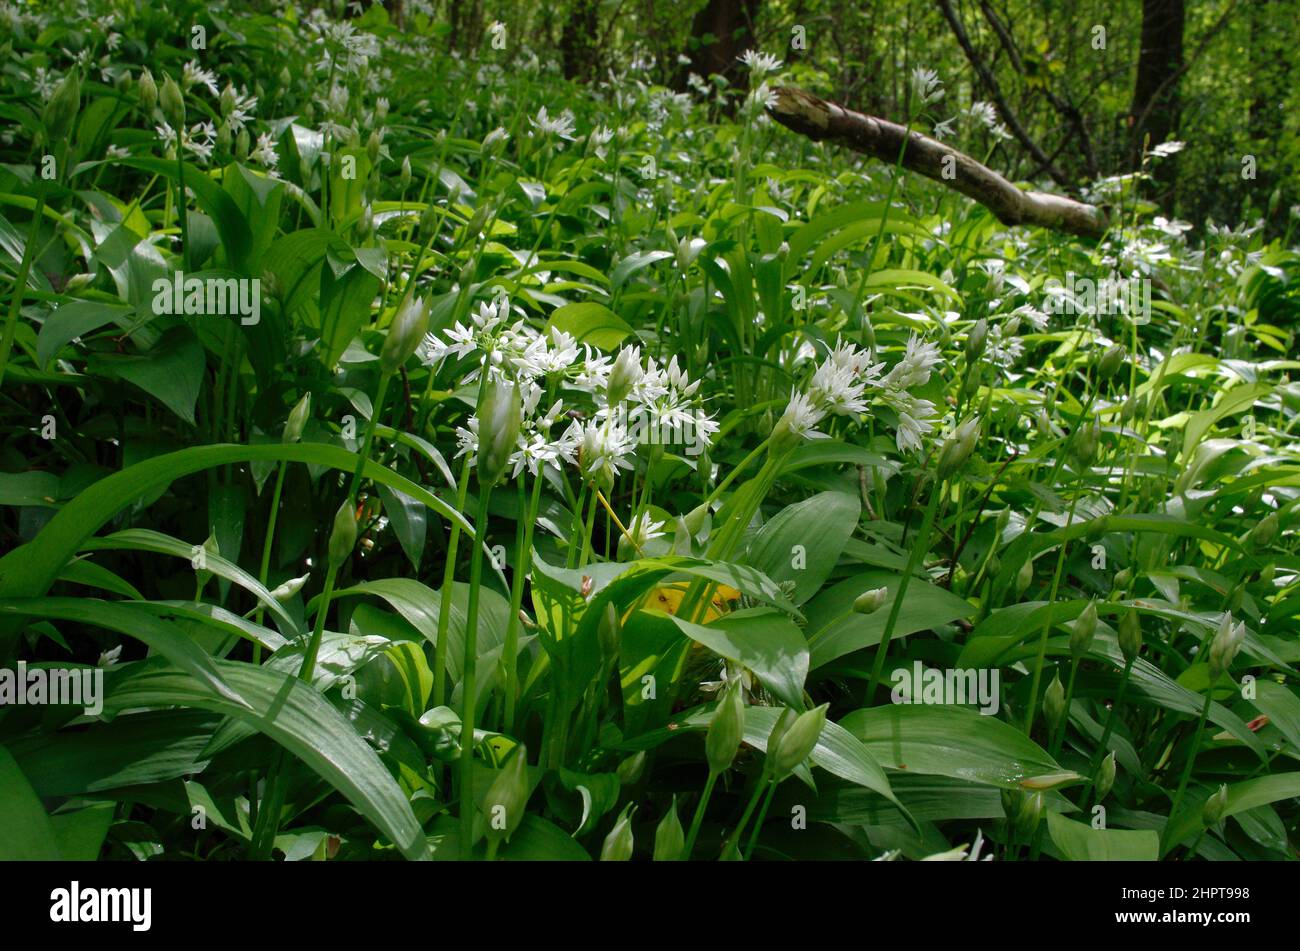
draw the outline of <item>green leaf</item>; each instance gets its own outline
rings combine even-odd
[[[410,860],[429,857],[423,831],[405,795],[375,753],[319,691],[293,676],[244,663],[215,661],[222,678],[247,699],[247,706],[236,704],[210,690],[185,673],[141,664],[115,680],[105,699],[105,707],[118,710],[175,705],[199,708],[232,716],[274,739],[336,789]]]
[[[115,631],[141,641],[195,678],[200,683],[233,705],[242,705],[244,701],[237,692],[222,680],[213,660],[179,627],[154,615],[140,605],[132,602],[111,602],[93,598],[61,598],[48,597],[33,599],[0,599],[0,615],[23,618],[37,617],[47,619],[71,621]]]
[[[436,645],[441,598],[440,593],[413,579],[387,578],[361,583],[335,593],[334,598],[369,595],[383,599],[432,644]],[[477,636],[478,657],[482,656],[502,645],[509,615],[509,603],[499,593],[487,588],[480,588],[479,625]],[[464,650],[469,584],[455,582],[453,588],[448,628],[447,669],[452,681],[459,681]]]
[[[858,710],[841,719],[841,726],[862,741],[877,760],[892,768],[914,773],[946,776],[1006,788],[1022,788],[1027,780],[1046,777],[1051,779],[1024,788],[1044,788],[1081,778],[1076,774],[1065,770],[1022,732],[1001,721],[966,708],[918,704],[892,704],[888,706]]]
[[[861,505],[856,496],[838,492],[824,492],[788,506],[767,522],[750,542],[746,562],[764,573],[776,583],[794,582],[793,604],[801,605],[818,592],[835,567],[848,540],[857,526]]]
[[[673,252],[662,250],[644,250],[631,253],[622,259],[615,267],[611,275],[611,284],[613,289],[617,290],[625,283],[632,274],[658,262],[674,256]]]
[[[880,643],[901,576],[882,571],[868,571],[823,591],[806,606],[812,669],[816,669],[842,656]],[[975,614],[976,608],[963,599],[942,588],[914,577],[910,582],[893,631],[894,638],[938,627]],[[873,613],[866,615],[853,612],[853,602],[863,592],[885,586],[889,594],[884,604]]]
[[[71,812],[60,813],[49,817],[62,858],[67,861],[93,861],[97,859],[114,817],[116,805],[110,802],[97,804]]]
[[[195,196],[199,204],[215,222],[227,261],[234,270],[244,273],[254,238],[248,224],[232,197],[199,169],[185,162],[184,167],[184,184]],[[177,161],[149,158],[125,158],[115,160],[115,164],[143,170],[155,175],[161,175],[174,182],[180,178]]]
[[[801,632],[787,615],[768,608],[759,608],[732,612],[715,619],[707,625],[700,625],[673,616],[673,620],[683,633],[726,659],[743,665],[752,671],[763,685],[788,705],[798,710],[804,710],[803,687],[808,668],[808,649]]]
[[[1300,798],[1300,772],[1291,771],[1227,785],[1227,802],[1223,814],[1224,818],[1281,800]],[[1162,857],[1194,835],[1202,828],[1202,811],[1206,801],[1218,788],[1202,790],[1189,796],[1186,803],[1177,816],[1171,816],[1161,836]]]
[[[358,456],[339,447],[310,443],[246,446],[223,444],[194,447],[147,459],[94,483],[61,509],[33,540],[0,557],[0,597],[31,597],[43,594],[85,541],[112,517],[135,500],[161,490],[180,477],[212,467],[236,462],[288,460],[327,466],[351,473],[357,464]],[[460,513],[422,487],[371,460],[365,460],[364,474],[373,480],[400,489],[459,525],[468,535],[475,531]],[[4,655],[15,634],[17,623],[0,620],[0,657]]]
[[[58,849],[56,836],[44,808],[9,750],[0,745],[0,861],[57,861],[63,857]]]
[[[552,328],[571,335],[581,344],[588,344],[601,350],[612,350],[633,334],[632,328],[608,307],[595,301],[563,305],[553,313],[548,324],[548,335]]]
[[[186,423],[195,425],[194,407],[201,389],[206,362],[203,347],[188,327],[173,327],[167,331],[149,351],[142,354],[95,353],[88,356],[87,367],[91,373],[124,379],[156,398]]]
[[[73,340],[109,323],[120,324],[134,312],[131,307],[119,305],[113,305],[98,301],[76,300],[62,305],[47,317],[40,330],[37,341],[37,362],[39,367],[47,367],[54,356],[67,344]]]
[[[1159,836],[1152,830],[1094,829],[1087,825],[1064,817],[1050,810],[1047,814],[1047,824],[1052,840],[1067,860],[1075,861],[1156,861],[1159,856]]]
[[[61,492],[61,481],[58,476],[48,472],[34,470],[16,473],[0,473],[0,506],[24,506],[57,507]]]
[[[162,782],[201,772],[208,763],[203,751],[222,718],[202,710],[164,710],[117,716],[110,722],[93,724],[84,729],[59,731],[14,742],[11,750],[41,798],[67,797]]]

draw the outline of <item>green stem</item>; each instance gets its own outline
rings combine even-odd
[[[450,529],[439,603],[438,632],[435,646],[433,703],[435,707],[444,706],[446,701],[446,654],[453,594],[454,574],[461,531],[458,523],[453,523]],[[457,488],[457,511],[463,511],[466,503],[471,466],[468,456],[463,465]]]
[[[189,248],[187,203],[185,191],[184,163],[181,142],[184,132],[184,128],[177,130],[177,140],[176,144],[178,173],[177,192],[177,210],[182,242],[181,252],[182,260],[182,271],[189,273],[189,261],[188,252]]]
[[[682,852],[682,861],[689,861],[709,802],[720,773],[710,770],[690,827]]]
[[[275,532],[281,496],[287,468],[287,461],[282,460],[278,466],[265,533],[258,578],[260,585],[266,586],[273,540]],[[260,602],[254,617],[254,623],[262,625],[265,606]],[[256,642],[253,649],[253,664],[261,664],[261,644]]]
[[[503,651],[503,659],[505,667],[504,686],[505,699],[504,704],[503,729],[509,733],[513,732],[517,689],[517,668],[518,638],[524,586],[530,567],[533,530],[540,501],[541,486],[544,480],[540,472],[534,478],[531,496],[528,502],[517,554],[515,576],[512,580],[511,609]],[[519,481],[519,495],[522,503],[524,493],[524,480]]]
[[[774,781],[768,783],[767,791],[754,826],[751,836],[744,852],[745,861],[749,861],[755,849],[770,806],[775,794],[778,784]]]
[[[1195,760],[1198,754],[1205,725],[1212,702],[1212,695],[1213,683],[1207,689],[1206,697],[1200,713],[1187,760],[1183,770],[1170,813],[1169,824],[1173,823],[1179,812],[1194,766]]]
[[[720,857],[725,857],[742,837],[755,808],[761,796],[772,784],[765,772],[756,782],[740,820],[736,828],[726,840],[720,853]]]
[[[0,384],[2,384],[16,333],[17,324],[31,269],[34,262],[40,222],[44,212],[46,189],[43,185],[38,192],[33,217],[24,247],[23,257],[13,285],[11,300],[0,348]]]
[[[310,683],[311,681],[322,638],[326,615],[333,592],[339,566],[331,564],[328,568],[324,585],[315,617],[313,632],[298,675],[301,680]]]
[[[348,494],[349,502],[356,502],[360,481],[374,436],[377,423],[382,411],[387,390],[393,375],[391,372],[382,372],[380,378],[370,417],[367,424],[359,454],[358,461],[350,480]]]
[[[473,776],[474,728],[476,697],[476,671],[479,595],[482,577],[482,549],[485,541],[488,518],[488,504],[492,489],[492,485],[480,485],[475,524],[474,546],[471,555],[470,587],[467,603],[462,678],[461,744],[459,775],[460,781],[460,823],[462,858],[470,858],[473,841],[474,802],[473,795]]]
[[[940,480],[929,500],[920,530],[914,540],[905,571],[899,583],[874,660],[866,696],[868,704],[872,700],[879,682],[890,643],[910,581],[928,549],[930,536],[940,500],[946,488],[946,481]]]

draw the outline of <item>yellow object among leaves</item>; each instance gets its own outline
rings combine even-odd
[[[656,586],[644,600],[630,609],[624,619],[639,608],[662,611],[675,617],[688,588],[685,581],[671,584]],[[730,611],[734,603],[740,598],[741,594],[737,589],[724,585],[717,585],[714,591],[712,601],[705,613],[703,623],[710,621]]]

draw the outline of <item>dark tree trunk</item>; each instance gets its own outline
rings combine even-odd
[[[1184,65],[1184,47],[1185,7],[1184,0],[1143,0],[1141,42],[1133,100],[1130,112],[1131,134],[1130,165],[1136,168],[1140,163],[1144,141],[1154,146],[1175,137],[1179,113],[1178,79]],[[1162,170],[1171,171],[1172,165],[1165,162]]]
[[[599,73],[598,17],[599,7],[598,0],[572,0],[569,15],[565,22],[560,40],[560,49],[565,78],[589,81]]]
[[[761,0],[709,0],[692,21],[692,39],[688,54],[690,63],[680,75],[680,85],[684,87],[686,76],[692,72],[706,79],[716,73],[734,81],[742,70],[737,58],[753,45],[753,24],[760,8]]]

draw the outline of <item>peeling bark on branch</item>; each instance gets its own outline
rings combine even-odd
[[[1061,196],[1035,191],[1023,191],[999,174],[965,154],[934,139],[887,120],[859,113],[792,87],[777,87],[769,114],[785,127],[818,141],[830,141],[890,163],[901,160],[902,166],[958,191],[990,209],[1001,222],[1008,225],[1032,224],[1085,237],[1101,237],[1109,222],[1103,209]]]

